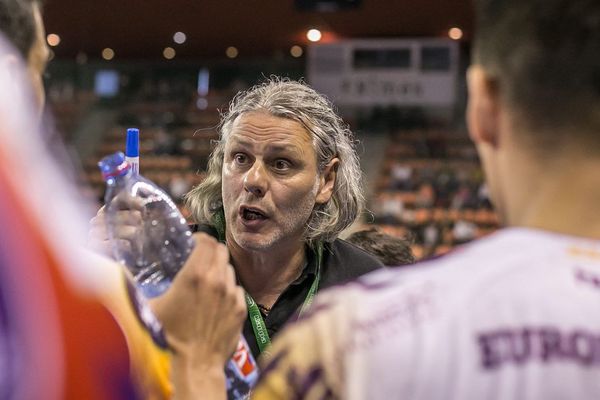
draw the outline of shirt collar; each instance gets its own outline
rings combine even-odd
[[[316,276],[317,270],[317,257],[315,251],[308,247],[306,249],[306,260],[305,264],[302,269],[302,271],[299,277],[290,284],[293,285],[299,285],[303,283],[308,277],[312,276]]]

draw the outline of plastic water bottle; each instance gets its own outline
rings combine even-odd
[[[107,185],[105,199],[107,228],[115,259],[124,264],[131,273],[137,285],[146,297],[155,297],[167,290],[176,274],[180,269],[191,252],[194,245],[191,232],[185,220],[174,203],[166,193],[152,182],[138,174],[134,174],[123,153],[119,152],[102,159],[98,164]],[[258,368],[243,335],[234,354],[225,367],[228,395],[228,399],[243,399],[249,397],[249,392],[258,379]],[[132,240],[119,239],[117,230],[119,226],[119,213],[123,210],[139,210],[142,216],[138,229]]]
[[[99,165],[107,185],[105,199],[108,234],[113,250],[114,257],[128,268],[144,295],[150,298],[162,294],[169,286],[173,278],[188,257],[194,245],[191,232],[176,206],[167,194],[152,182],[137,174],[132,174],[131,165],[125,161],[125,156],[119,152],[100,160]],[[118,238],[119,214],[120,210],[136,210],[141,212],[142,218],[133,240],[123,240]]]

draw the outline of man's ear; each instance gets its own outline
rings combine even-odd
[[[477,64],[470,66],[467,72],[468,96],[468,102],[466,118],[471,139],[477,144],[487,144],[493,147],[497,146],[499,142],[499,122],[500,100],[496,81],[486,73],[482,66]]]
[[[336,179],[337,170],[339,165],[339,160],[336,156],[327,164],[320,178],[319,187],[319,191],[317,192],[316,201],[315,199],[316,204],[323,204],[328,202],[332,196],[335,183]]]

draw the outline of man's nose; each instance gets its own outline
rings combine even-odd
[[[244,178],[244,189],[248,192],[253,194],[258,197],[263,197],[265,194],[267,189],[268,183],[267,175],[264,166],[260,161],[256,161],[252,166],[247,172]]]

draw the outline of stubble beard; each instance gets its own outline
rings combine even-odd
[[[245,233],[238,235],[234,230],[232,236],[237,245],[246,250],[263,252],[266,251],[276,250],[284,243],[291,240],[302,240],[306,231],[309,220],[311,218],[314,205],[314,198],[308,196],[302,203],[283,210],[279,210],[277,221],[269,220],[268,223],[272,224],[265,233],[254,233],[254,237],[244,238]]]

